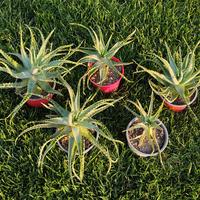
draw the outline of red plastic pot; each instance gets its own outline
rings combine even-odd
[[[46,97],[42,98],[32,99],[30,98],[26,103],[31,107],[35,107],[39,108],[40,107],[44,107],[43,103],[44,104],[48,104],[49,100],[53,98],[53,94],[48,94]]]
[[[102,86],[99,84],[98,84],[90,79],[90,81],[94,86],[98,88],[104,93],[111,93],[117,90],[119,86],[120,82],[122,78],[122,76],[120,76],[120,78],[118,80],[111,84]],[[121,60],[115,57],[112,57],[112,60],[115,62],[121,62]],[[122,64],[121,69],[122,69],[121,74],[124,75],[124,67]],[[88,63],[88,66],[89,68],[92,67],[93,63]]]
[[[34,98],[30,98],[26,103],[28,106],[33,107],[40,108],[45,106],[42,104],[48,104],[48,102],[52,99],[54,94],[48,94],[42,98],[40,97]],[[50,83],[50,85],[53,85],[53,89],[55,89],[56,85],[56,83]],[[23,95],[20,94],[20,95],[23,99]]]
[[[164,103],[166,107],[175,112],[180,112],[186,109],[187,107],[187,105],[176,105],[172,103],[167,102],[169,101],[164,100]],[[198,94],[198,90],[197,89],[193,97],[193,98],[188,105],[191,105],[196,99]],[[161,98],[163,99],[162,96]]]

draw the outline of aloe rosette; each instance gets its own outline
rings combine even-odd
[[[53,33],[52,30],[45,40],[44,36],[40,30],[38,30],[41,37],[41,47],[37,42],[34,33],[30,27],[28,27],[30,34],[30,48],[25,47],[22,34],[22,30],[20,27],[20,53],[7,53],[0,49],[0,53],[2,57],[0,59],[0,72],[7,73],[10,77],[14,78],[14,82],[4,83],[0,83],[0,89],[16,88],[16,93],[22,95],[23,97],[22,101],[16,106],[9,116],[15,117],[14,116],[28,99],[33,95],[40,97],[43,97],[43,93],[50,94],[48,93],[62,95],[55,89],[54,84],[61,73],[65,73],[69,71],[66,67],[62,67],[66,63],[74,63],[68,60],[72,53],[70,50],[72,45],[67,45],[61,46],[53,50],[47,47],[49,40]]]
[[[150,74],[158,83],[152,82],[154,81],[149,80],[149,83],[153,91],[169,102],[172,103],[178,99],[182,99],[185,104],[189,104],[191,96],[195,93],[200,84],[200,70],[195,65],[195,51],[198,46],[200,42],[199,41],[193,50],[189,50],[185,57],[182,57],[181,49],[172,56],[172,54],[167,44],[166,43],[167,54],[168,60],[165,59],[155,54],[154,53],[155,59],[154,61],[161,71],[154,71],[140,65],[139,66],[144,71]]]
[[[130,100],[128,102],[135,106],[138,111],[138,113],[126,105],[125,104],[126,109],[132,113],[135,117],[128,125],[126,131],[126,136],[130,147],[134,152],[140,156],[146,157],[151,156],[155,156],[159,154],[160,159],[162,166],[163,164],[161,154],[161,153],[166,147],[168,143],[168,132],[164,124],[158,119],[162,110],[163,106],[163,102],[160,106],[156,112],[154,113],[153,103],[154,101],[154,95],[152,91],[151,98],[151,99],[147,113],[139,101],[134,102]],[[142,130],[141,134],[137,135],[133,138],[131,140],[137,140],[138,142],[138,147],[143,147],[148,144],[150,144],[152,148],[152,153],[142,152],[134,146],[133,146],[131,142],[129,137],[131,131],[132,132],[139,130]],[[161,145],[157,138],[158,136],[157,130],[159,130],[159,138],[161,136],[160,135],[164,135],[164,140],[162,146],[159,145]]]
[[[119,67],[123,68],[125,66],[123,65],[128,65],[132,63],[127,63],[121,62],[119,59],[116,63],[116,59],[114,57],[117,52],[123,47],[131,43],[133,40],[134,31],[123,40],[116,43],[111,47],[110,48],[110,43],[112,38],[112,34],[109,38],[107,42],[105,42],[104,37],[102,31],[100,27],[98,27],[98,30],[99,34],[96,33],[93,28],[89,27],[89,28],[83,25],[79,24],[74,24],[82,27],[86,29],[89,33],[92,39],[94,46],[90,48],[80,48],[79,51],[87,55],[83,57],[78,61],[81,63],[86,63],[90,64],[88,70],[84,77],[88,77],[87,80],[87,85],[89,84],[89,80],[91,80],[91,77],[98,73],[99,77],[99,81],[95,83],[101,86],[104,86],[109,77],[109,72],[111,71],[118,75],[119,77],[123,77],[127,80],[123,73],[123,70],[119,71]]]
[[[108,150],[108,148],[96,140],[96,139],[92,132],[96,132],[100,136],[109,141],[113,144],[118,155],[118,148],[116,143],[120,141],[114,139],[108,130],[102,122],[93,118],[95,116],[109,107],[114,105],[118,100],[108,99],[103,99],[95,102],[95,103],[88,105],[94,98],[95,94],[90,96],[81,106],[80,85],[79,81],[78,87],[76,95],[70,85],[62,78],[63,85],[67,88],[69,95],[69,104],[63,107],[54,101],[52,101],[46,107],[56,113],[56,115],[49,115],[47,120],[43,120],[32,126],[23,131],[19,136],[19,137],[25,133],[35,129],[42,128],[56,128],[56,132],[47,140],[41,148],[40,153],[38,164],[39,167],[42,168],[45,156],[56,144],[59,141],[66,136],[68,139],[68,147],[67,152],[69,174],[73,181],[73,175],[81,181],[83,180],[84,170],[84,163],[85,157],[84,153],[85,149],[85,145],[84,140],[88,140],[91,144],[98,148],[100,152],[104,154],[108,159],[109,163],[108,172],[109,172],[111,168],[111,164],[116,161],[112,157]],[[75,171],[77,171],[74,166],[76,159],[77,154],[80,162],[79,174]]]

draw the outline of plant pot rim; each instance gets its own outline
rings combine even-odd
[[[116,84],[117,83],[121,81],[122,77],[123,74],[124,76],[124,65],[121,65],[121,72],[122,76],[121,74],[120,76],[115,82],[105,85],[101,85],[90,79],[90,80],[95,86],[103,88],[109,87]],[[118,58],[113,56],[112,59],[112,60],[116,62],[120,62],[122,61]],[[92,65],[92,63],[88,63],[88,67],[91,67]]]
[[[197,88],[193,94],[195,94],[193,98],[189,103],[190,104],[186,104],[178,105],[172,103],[174,102],[171,103],[166,100],[161,96],[160,96],[162,100],[163,100],[168,104],[175,107],[179,108],[188,106],[194,103],[194,102],[197,98],[198,94],[198,90]]]
[[[134,121],[135,122],[138,118],[136,117],[132,119],[129,123],[126,129],[126,136],[128,143],[129,146],[132,151],[138,155],[142,157],[145,157],[156,156],[160,153],[159,152],[155,152],[150,154],[146,153],[144,153],[135,148],[131,143],[129,137],[128,129],[130,128]],[[163,152],[166,147],[167,147],[169,139],[168,132],[167,128],[165,126],[162,121],[161,122],[158,118],[156,121],[158,122],[163,129],[164,130],[165,138],[163,146],[160,148],[160,152]]]
[[[61,141],[57,141],[57,143],[61,150],[65,152],[65,153],[69,153],[67,152],[69,151],[64,148],[63,147],[60,142]],[[94,144],[92,144],[88,149],[84,150],[83,154],[84,153],[85,154],[89,152],[94,146]],[[96,140],[97,142],[99,138],[99,134],[97,131],[96,136]]]

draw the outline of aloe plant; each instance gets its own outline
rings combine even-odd
[[[55,145],[59,140],[66,136],[68,139],[68,167],[70,176],[73,182],[73,175],[81,181],[83,180],[84,170],[84,163],[85,157],[84,152],[85,148],[83,140],[86,139],[96,147],[108,158],[109,164],[108,173],[110,170],[112,162],[117,162],[111,156],[107,148],[98,142],[92,133],[95,132],[104,138],[112,142],[118,154],[118,148],[115,142],[121,142],[114,139],[105,126],[102,122],[93,118],[96,115],[109,107],[115,105],[113,104],[119,100],[107,99],[103,99],[96,102],[90,105],[88,105],[94,97],[92,94],[81,106],[80,85],[79,81],[78,87],[76,95],[70,85],[63,79],[62,80],[63,85],[67,88],[69,95],[69,103],[64,107],[52,100],[50,104],[46,107],[56,113],[56,115],[48,116],[48,119],[43,120],[32,126],[23,131],[19,136],[19,137],[25,133],[35,129],[42,128],[56,128],[56,132],[45,142],[40,151],[38,165],[42,170],[44,159],[46,155]],[[80,170],[78,175],[74,167],[75,159],[78,154],[80,162]]]
[[[175,101],[176,99],[181,98],[187,105],[190,101],[190,98],[198,88],[200,84],[200,69],[195,66],[195,51],[200,43],[200,40],[196,45],[193,50],[189,50],[183,59],[182,54],[180,47],[179,52],[175,52],[173,56],[166,42],[165,44],[167,51],[168,60],[165,59],[155,54],[154,53],[155,59],[154,61],[161,71],[154,71],[140,65],[138,66],[146,72],[150,74],[158,83],[156,85],[153,81],[149,80],[149,84],[154,92],[161,96],[170,103]]]
[[[1,54],[0,63],[0,72],[6,73],[13,78],[14,78],[14,82],[4,83],[0,83],[0,89],[4,89],[15,88],[17,93],[23,95],[23,98],[20,104],[16,106],[9,116],[13,117],[19,110],[23,105],[32,95],[41,96],[42,92],[49,93],[57,94],[62,95],[58,91],[54,89],[54,83],[62,71],[64,73],[70,71],[63,66],[63,64],[68,63],[74,63],[68,60],[68,59],[72,52],[70,51],[66,54],[67,50],[70,50],[72,45],[67,45],[61,46],[53,50],[47,47],[49,40],[52,35],[54,31],[51,31],[45,39],[42,33],[38,28],[38,31],[41,37],[41,47],[36,40],[35,34],[32,29],[28,27],[30,34],[30,48],[25,47],[23,39],[22,29],[20,27],[20,53],[7,53],[0,49],[0,56]]]
[[[129,100],[127,101],[129,102],[135,106],[139,113],[140,114],[137,113],[132,109],[125,105],[126,109],[132,113],[137,119],[134,124],[131,125],[126,131],[131,132],[129,131],[133,131],[137,129],[142,129],[142,134],[139,135],[132,139],[137,140],[139,140],[138,147],[140,147],[146,144],[146,140],[147,142],[148,140],[152,147],[152,153],[155,153],[155,146],[160,155],[160,147],[157,140],[156,135],[156,133],[157,129],[161,131],[163,134],[163,130],[164,131],[159,122],[158,118],[161,112],[163,107],[163,103],[162,103],[157,111],[153,114],[154,109],[153,107],[154,95],[152,91],[150,104],[147,113],[145,110],[142,106],[138,99],[136,102]],[[162,164],[162,160],[161,158],[161,162]]]
[[[77,25],[87,29],[92,39],[94,46],[91,48],[81,48],[78,50],[86,54],[86,56],[85,56],[78,61],[81,63],[93,63],[92,67],[88,69],[87,74],[86,72],[85,77],[88,76],[87,83],[88,86],[89,81],[94,74],[98,73],[99,75],[99,80],[98,84],[103,85],[106,80],[108,79],[109,71],[110,70],[111,70],[116,74],[125,78],[126,79],[122,73],[116,68],[123,65],[128,65],[131,63],[116,62],[112,60],[112,58],[119,50],[120,49],[126,45],[130,44],[133,40],[134,31],[123,40],[118,42],[115,44],[110,48],[110,43],[112,38],[112,34],[109,38],[107,42],[104,41],[104,37],[101,29],[99,26],[98,29],[99,35],[95,32],[93,28],[84,26],[84,25],[72,23],[73,25]]]

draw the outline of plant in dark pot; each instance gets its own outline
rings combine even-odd
[[[57,94],[62,95],[55,88],[56,81],[60,74],[69,71],[66,67],[62,67],[66,63],[71,63],[68,59],[72,53],[71,49],[71,45],[67,45],[61,46],[53,50],[51,47],[47,48],[49,40],[53,33],[53,31],[48,35],[46,40],[40,30],[38,30],[41,37],[41,47],[36,40],[35,34],[32,29],[28,27],[30,34],[30,48],[25,47],[22,34],[22,30],[20,27],[20,53],[6,53],[0,48],[0,55],[2,56],[0,59],[0,72],[6,73],[13,78],[14,78],[14,82],[5,83],[1,83],[0,86],[1,89],[5,89],[14,88],[16,91],[16,93],[23,97],[22,101],[16,106],[9,116],[15,117],[14,116],[23,105],[27,102],[28,105],[35,107],[41,107],[45,104],[52,98],[53,94]]]
[[[114,139],[108,130],[102,122],[93,118],[96,115],[109,107],[115,105],[113,104],[119,100],[107,99],[100,100],[88,105],[94,97],[92,94],[81,106],[80,85],[79,81],[78,87],[76,95],[70,85],[64,80],[62,80],[63,84],[67,89],[69,93],[69,101],[67,107],[63,107],[54,101],[52,99],[50,104],[46,105],[47,108],[57,113],[53,115],[48,116],[48,119],[43,120],[32,126],[23,131],[19,136],[19,137],[25,133],[32,130],[40,128],[54,128],[55,132],[44,144],[41,149],[38,164],[38,166],[42,168],[45,156],[54,146],[58,143],[62,150],[63,150],[67,153],[69,174],[72,180],[74,176],[81,181],[83,180],[84,170],[85,155],[93,146],[95,147],[108,158],[109,164],[108,173],[112,163],[117,161],[112,157],[116,155],[110,153],[108,149],[109,149],[105,144],[101,144],[98,139],[101,137],[111,142],[117,153],[118,154],[117,142],[122,143],[119,141]],[[79,158],[79,162],[80,164],[78,168],[74,167],[77,159],[75,158]]]
[[[112,34],[109,38],[107,42],[104,41],[104,37],[102,31],[99,26],[99,36],[91,27],[89,28],[84,26],[80,24],[74,24],[82,27],[88,30],[94,44],[95,45],[91,48],[81,48],[78,50],[86,54],[87,55],[83,57],[78,61],[81,63],[88,63],[88,70],[86,74],[85,73],[85,77],[89,77],[87,79],[87,86],[89,83],[89,81],[96,87],[100,89],[102,92],[107,93],[111,93],[117,90],[119,86],[121,79],[124,78],[126,79],[124,75],[124,65],[127,65],[131,63],[125,63],[121,62],[118,58],[114,57],[117,52],[123,47],[126,45],[130,44],[133,40],[132,36],[134,35],[135,31],[131,33],[128,37],[123,40],[118,42],[115,44],[110,48],[110,43],[112,38]]]
[[[165,126],[158,118],[160,114],[161,110],[162,112],[163,102],[157,111],[153,115],[153,110],[154,110],[153,106],[154,96],[152,91],[151,97],[150,106],[149,104],[148,112],[146,112],[139,101],[137,99],[137,102],[133,102],[129,100],[129,102],[135,106],[139,112],[139,114],[137,113],[126,105],[125,106],[129,112],[130,111],[135,117],[130,122],[127,127],[126,131],[126,135],[129,147],[130,147],[133,152],[142,157],[155,156],[159,154],[161,159],[161,153],[166,147],[168,143],[168,132]]]
[[[155,59],[153,60],[156,65],[160,71],[156,71],[148,69],[140,65],[137,65],[145,71],[150,74],[158,83],[155,83],[149,79],[149,83],[153,91],[157,94],[163,99],[166,106],[171,110],[177,112],[183,111],[185,108],[194,102],[197,96],[198,92],[198,88],[200,84],[200,69],[195,66],[195,51],[200,43],[199,41],[193,50],[189,50],[185,56],[186,57],[182,57],[181,49],[173,55],[172,54],[167,44],[166,43],[167,55],[168,59],[167,60],[155,54],[154,55]]]

